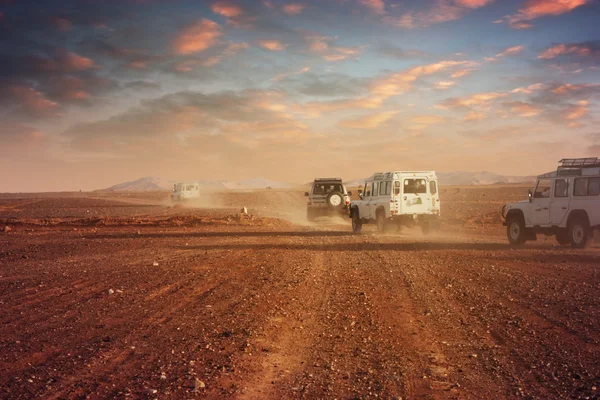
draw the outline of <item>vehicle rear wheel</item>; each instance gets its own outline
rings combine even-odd
[[[354,210],[353,214],[352,215],[352,229],[354,233],[360,233],[362,229],[362,222],[359,215],[358,210]]]
[[[589,225],[589,221],[584,217],[578,217],[569,222],[567,232],[568,230],[568,236],[572,247],[581,249],[587,247],[591,240],[591,230]]]
[[[508,218],[507,225],[507,237],[510,244],[517,245],[521,245],[525,243],[526,239],[524,221],[520,216],[512,216]]]
[[[566,229],[562,229],[556,233],[556,240],[558,244],[563,246],[568,245],[571,243],[569,235],[567,230]]]
[[[384,213],[380,211],[378,211],[376,217],[376,224],[378,232],[383,233],[385,229],[385,222]]]

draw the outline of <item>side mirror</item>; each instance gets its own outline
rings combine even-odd
[[[309,195],[309,192],[305,192],[304,195],[306,197],[310,196]]]
[[[352,191],[348,191],[347,194],[348,196],[352,196]]]
[[[532,202],[533,194],[533,193],[532,189],[529,189],[528,194],[529,203],[530,202]]]

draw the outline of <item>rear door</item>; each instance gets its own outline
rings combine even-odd
[[[402,179],[403,193],[403,213],[408,214],[426,214],[431,208],[430,197],[428,191],[427,177],[423,176],[415,176],[411,177],[406,177]]]

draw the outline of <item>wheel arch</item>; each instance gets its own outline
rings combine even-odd
[[[514,217],[521,218],[523,221],[524,223],[525,219],[524,214],[522,210],[520,209],[513,209],[509,210],[506,216],[506,220],[508,221],[509,219]]]
[[[571,210],[567,219],[567,227],[574,219],[579,218],[585,218],[587,221],[589,226],[590,222],[589,216],[585,210],[581,209]]]

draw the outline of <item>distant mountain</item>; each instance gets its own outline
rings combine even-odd
[[[506,176],[486,171],[474,172],[456,171],[458,172],[438,172],[437,174],[440,185],[480,185],[525,183],[535,181],[536,176]]]
[[[486,171],[474,172],[459,171],[455,172],[436,172],[440,185],[481,185],[504,184],[511,184],[532,182],[536,180],[536,176],[506,176]],[[355,179],[345,182],[345,185],[349,187],[355,187],[364,185],[365,178],[360,179]]]
[[[262,178],[251,179],[240,181],[200,180],[193,180],[177,181],[165,179],[157,177],[144,177],[136,180],[122,183],[98,191],[111,192],[125,192],[148,191],[158,191],[171,190],[174,184],[181,182],[190,183],[198,183],[202,189],[251,189],[278,188],[291,188],[295,185],[273,181]]]
[[[175,182],[168,180],[156,177],[145,177],[132,181],[121,183],[110,187],[105,189],[100,189],[100,191],[115,192],[142,191],[150,191],[171,190]]]

